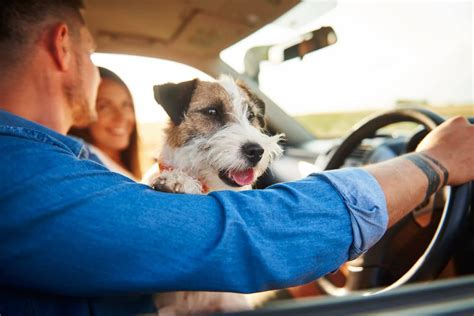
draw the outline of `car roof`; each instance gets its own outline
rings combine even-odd
[[[283,14],[300,2],[296,0],[268,0],[264,1],[246,0],[153,0],[87,0],[86,5],[85,18],[97,44],[97,51],[102,52],[130,54],[161,58],[176,61],[192,66],[212,75],[217,75],[217,63],[220,51],[246,37]]]

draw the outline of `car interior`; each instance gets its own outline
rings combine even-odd
[[[141,56],[167,60],[191,66],[214,78],[224,73],[241,80],[265,102],[268,133],[285,133],[284,153],[258,181],[257,188],[262,189],[276,183],[300,179],[310,173],[347,167],[356,167],[378,162],[413,151],[426,134],[446,119],[445,115],[416,103],[372,112],[342,136],[330,138],[320,138],[281,107],[261,89],[260,73],[267,63],[272,61],[289,65],[297,59],[312,58],[321,52],[329,53],[329,47],[338,43],[338,29],[332,25],[312,26],[303,31],[297,28],[306,22],[284,14],[307,10],[308,1],[288,0],[234,0],[230,1],[202,0],[146,1],[86,0],[85,18],[96,42],[98,52]],[[278,291],[277,299],[273,299],[254,311],[238,313],[234,315],[325,315],[388,312],[410,314],[466,314],[474,312],[474,216],[472,212],[474,193],[472,182],[456,187],[447,187],[437,194],[422,208],[414,211],[389,230],[383,238],[365,254],[342,266],[340,270],[302,286]],[[254,46],[245,50],[240,70],[223,61],[223,51],[245,39],[274,21],[286,25],[293,25],[300,34],[290,39],[282,37],[282,42]],[[335,0],[313,2],[309,14],[314,20],[338,6]],[[410,124],[410,132],[399,132],[395,126]],[[471,98],[470,111],[466,114],[474,124],[474,109]]]

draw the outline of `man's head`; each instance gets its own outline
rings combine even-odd
[[[94,115],[94,107],[99,79],[97,68],[91,63],[90,55],[94,49],[94,44],[80,11],[83,7],[83,0],[1,0],[0,5],[0,68],[3,74],[3,80],[8,80],[20,75],[29,76],[30,72],[39,69],[38,62],[40,62],[45,77],[59,84],[60,93],[67,104],[67,111],[69,118],[74,125],[83,125],[89,122]]]

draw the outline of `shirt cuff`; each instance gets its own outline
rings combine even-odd
[[[357,168],[346,168],[338,170],[324,172],[319,174],[335,187],[341,196],[349,211],[353,233],[353,242],[349,251],[349,260],[352,260],[364,253],[378,241],[386,231],[388,222],[388,214],[384,192],[377,181],[370,173],[363,169]]]

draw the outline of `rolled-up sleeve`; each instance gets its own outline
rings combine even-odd
[[[335,171],[331,171],[320,174],[320,176],[328,180],[339,193],[343,200],[349,212],[353,234],[353,242],[349,252],[349,260],[354,259],[364,253],[380,239],[387,229],[388,215],[384,193],[375,178],[368,172],[362,169],[356,168]]]

